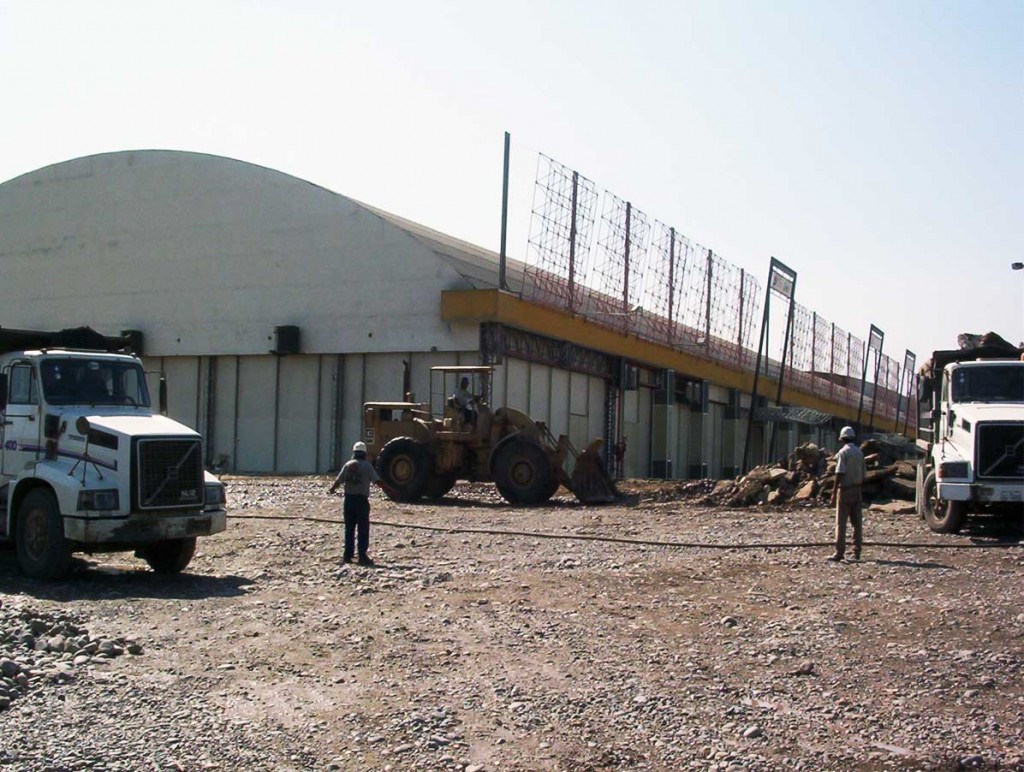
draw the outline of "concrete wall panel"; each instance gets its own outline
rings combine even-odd
[[[287,356],[280,358],[278,411],[277,454],[276,473],[294,473],[315,470],[317,466],[317,441],[319,400],[318,387],[318,356]]]
[[[276,380],[275,373],[275,356],[241,356],[239,363],[238,437],[237,470],[241,472],[268,472],[273,470],[274,442],[274,413]]]
[[[590,377],[588,385],[588,410],[587,443],[595,439],[604,437],[605,427],[605,418],[604,414],[606,397],[606,383],[602,378]],[[607,448],[603,452],[608,453]]]
[[[551,406],[550,397],[551,375],[552,367],[532,362],[529,366],[529,406],[528,413],[535,420],[544,421],[550,428]]]
[[[529,364],[521,360],[513,359],[506,359],[507,384],[506,400],[505,405],[529,413],[529,389],[530,385]]]
[[[570,375],[568,371],[560,369],[553,369],[551,373],[551,418],[549,426],[552,432],[556,437],[562,434],[569,434],[569,409]]]
[[[231,356],[216,357],[216,381],[213,405],[213,443],[208,454],[214,465],[230,470],[235,470],[236,438],[235,433],[236,390],[239,365],[239,358]]]
[[[190,427],[199,430],[200,394],[201,390],[200,377],[200,365],[198,357],[175,357],[162,359],[162,366],[167,378],[168,408],[169,416]],[[158,397],[154,392],[154,400]]]
[[[354,354],[343,357],[342,389],[341,396],[340,436],[338,440],[341,456],[339,464],[349,457],[348,452],[354,442],[363,439],[362,422],[362,411],[364,402],[368,401],[364,397],[364,368],[367,355]]]

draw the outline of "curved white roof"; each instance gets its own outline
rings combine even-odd
[[[94,155],[49,166],[0,184],[0,327],[52,329],[88,325],[108,335],[132,328],[145,332],[147,354],[258,354],[270,350],[275,325],[299,325],[304,352],[451,350],[477,348],[476,330],[453,328],[439,320],[441,290],[497,286],[497,255],[283,173],[241,161],[199,153],[145,149]]]

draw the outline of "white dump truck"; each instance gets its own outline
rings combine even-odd
[[[919,378],[918,444],[927,454],[917,469],[917,510],[931,530],[938,533],[955,533],[961,529],[970,513],[1002,511],[1024,517],[1024,363],[1021,359],[1021,351],[1000,340],[997,345],[980,345],[964,349],[934,352]]]
[[[223,484],[205,470],[202,438],[197,432],[163,415],[166,403],[164,380],[160,380],[160,411],[154,411],[141,360],[127,351],[125,338],[103,336],[89,328],[49,332],[0,328],[0,539],[13,541],[22,572],[34,578],[55,579],[68,575],[73,552],[133,551],[160,574],[180,573],[192,560],[197,538],[226,529],[226,499]]]

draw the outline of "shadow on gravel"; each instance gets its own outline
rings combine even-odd
[[[210,576],[186,573],[163,577],[144,568],[126,570],[100,565],[76,558],[70,579],[62,581],[47,582],[30,579],[21,574],[12,549],[0,550],[0,584],[5,592],[22,594],[35,598],[61,602],[75,600],[97,600],[123,598],[165,598],[179,600],[194,600],[217,597],[235,597],[245,594],[245,587],[254,584],[253,580],[240,576]]]
[[[959,535],[961,537],[970,537],[980,539],[991,539],[1000,542],[1018,542],[1024,535],[1024,517],[1016,517],[1000,515],[974,515],[969,517]]]
[[[878,559],[864,562],[870,562],[877,565],[902,567],[922,569],[952,569],[953,566],[940,563],[930,562],[922,562],[910,560],[886,560]]]
[[[544,509],[548,508],[573,509],[595,505],[585,505],[575,500],[552,499],[542,505],[530,507],[524,506],[520,507],[510,504],[503,499],[477,499],[460,496],[458,497],[444,497],[440,499],[424,499],[414,502],[404,502],[396,503],[403,507],[437,507],[441,506],[457,508],[492,509]]]

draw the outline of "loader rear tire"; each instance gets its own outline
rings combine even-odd
[[[922,507],[925,521],[930,530],[935,533],[948,534],[958,533],[963,527],[966,515],[966,503],[959,501],[946,501],[938,498],[936,476],[933,470],[925,479],[923,488]]]
[[[494,464],[493,478],[502,496],[511,504],[527,506],[541,504],[549,500],[557,488],[557,476],[545,452],[537,444],[517,439],[509,442],[500,450]]]
[[[418,500],[427,492],[428,484],[432,476],[432,467],[430,454],[425,444],[409,437],[398,437],[385,444],[377,460],[378,473],[391,490],[386,493],[393,500],[401,502],[412,502]]]

